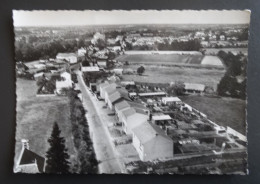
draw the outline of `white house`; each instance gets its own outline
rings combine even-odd
[[[153,124],[148,123],[147,121],[132,129],[133,142],[132,143],[135,148],[137,151],[141,160],[144,161],[156,160],[157,159],[162,160],[172,158],[174,153],[174,145],[172,140],[166,135],[164,131],[157,126]]]
[[[108,103],[108,99],[109,95],[115,92],[116,92],[117,89],[116,88],[114,85],[112,85],[104,89],[104,94],[105,98],[104,98],[106,103]]]
[[[77,55],[74,53],[58,53],[56,57],[56,59],[63,60],[65,60],[71,64],[77,63]]]
[[[182,102],[178,97],[163,97],[162,99],[162,103],[166,105],[166,104],[173,103],[178,104]]]
[[[145,111],[135,108],[129,108],[122,111],[122,125],[123,129],[126,134],[132,134],[132,129],[147,121],[149,117]]]
[[[101,98],[105,99],[106,88],[110,89],[110,88],[114,90],[116,89],[117,85],[114,83],[110,83],[106,82],[99,85],[100,94]]]
[[[149,116],[150,114],[149,109],[142,105],[142,104],[130,101],[128,101],[124,100],[120,102],[115,104],[114,108],[115,110],[116,116],[119,122],[122,122],[122,111],[130,108],[138,109],[143,111]]]
[[[131,100],[128,95],[128,92],[125,90],[121,89],[117,89],[114,93],[109,94],[107,101],[108,107],[112,110],[114,110],[114,105],[119,102],[123,100],[131,101],[129,100]]]

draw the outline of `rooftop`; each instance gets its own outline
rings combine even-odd
[[[74,53],[58,53],[56,57],[71,57],[72,56],[76,57],[78,56]]]
[[[145,143],[149,141],[155,137],[159,135],[160,136],[170,141],[172,141],[165,133],[164,131],[157,126],[153,124],[147,123],[149,122],[144,122],[139,126],[135,128],[132,130],[135,135],[137,136],[141,143]]]

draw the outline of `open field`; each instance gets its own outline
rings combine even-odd
[[[199,54],[194,55],[190,55],[172,54],[135,54],[133,55],[122,55],[116,58],[116,60],[117,60],[124,63],[126,61],[127,61],[131,64],[141,64],[160,65],[174,65],[172,66],[179,65],[186,65],[190,66],[195,65],[200,65],[203,57],[202,55],[197,55]]]
[[[186,96],[184,97],[180,97],[184,102],[199,110],[207,115],[209,119],[213,121],[219,125],[224,126],[224,127],[229,126],[232,128],[245,135],[246,129],[246,110],[245,112],[246,105],[246,101],[238,99],[228,98],[215,98],[203,96]]]
[[[35,81],[26,80],[18,78],[16,84],[17,84],[17,88],[16,92],[17,96],[17,116],[16,139],[16,156],[17,156],[21,139],[28,139],[29,141],[30,149],[40,155],[44,157],[49,147],[49,143],[47,141],[52,131],[53,124],[56,120],[61,130],[61,136],[65,137],[66,141],[66,146],[68,149],[68,153],[71,157],[71,161],[73,164],[76,154],[74,147],[71,130],[69,103],[69,102],[67,97],[60,97],[56,96],[52,97],[36,97],[36,93],[37,87]]]
[[[176,81],[180,81],[192,83],[198,83],[203,84],[214,87],[215,90],[217,86],[217,85],[221,79],[224,75],[225,71],[223,70],[218,70],[212,69],[212,70],[200,68],[196,68],[179,67],[175,67],[149,66],[145,66],[145,73],[141,76],[135,74],[131,75],[123,75],[123,80],[129,81],[130,80],[141,82],[160,83],[168,83]],[[128,66],[124,66],[124,69],[131,68],[135,71],[139,67],[135,65],[130,65]]]

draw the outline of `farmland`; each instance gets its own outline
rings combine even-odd
[[[203,56],[196,54],[194,55],[190,55],[170,54],[135,54],[133,55],[122,55],[116,58],[118,61],[122,62],[127,61],[131,64],[136,64],[163,65],[171,66],[182,65],[191,66],[196,65],[200,65]]]
[[[76,155],[73,142],[71,129],[70,116],[69,103],[67,97],[36,97],[37,86],[35,81],[25,80],[17,78],[16,86],[17,86],[16,92],[17,96],[17,116],[16,139],[16,157],[18,153],[19,154],[18,150],[21,139],[29,139],[30,149],[40,155],[44,156],[49,147],[47,140],[50,136],[52,129],[53,124],[56,120],[61,130],[61,134],[66,140],[66,146],[68,149],[68,153],[71,157],[70,156],[71,163],[75,163],[74,162]]]
[[[246,129],[246,115],[245,111],[246,107],[246,103],[244,100],[229,98],[215,98],[203,96],[186,96],[180,98],[186,103],[199,110],[207,115],[209,119],[224,127],[229,126],[232,128],[245,135]]]
[[[223,76],[225,72],[224,70],[220,70],[200,68],[177,67],[154,66],[149,66],[145,65],[145,73],[141,76],[135,74],[131,75],[123,75],[123,80],[129,81],[133,80],[134,81],[140,82],[161,83],[168,83],[176,81],[180,81],[194,83],[198,83],[208,85],[214,87],[215,90],[217,86],[217,85]],[[130,68],[136,71],[138,65],[131,65],[127,66],[124,66],[125,69]]]

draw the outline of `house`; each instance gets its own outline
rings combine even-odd
[[[61,60],[65,60],[71,64],[77,63],[77,55],[74,53],[58,53],[56,57],[56,59]]]
[[[104,89],[104,91],[105,99],[104,97],[106,104],[108,103],[108,99],[109,95],[115,92],[116,92],[117,89],[116,88],[114,85],[110,86]]]
[[[172,158],[174,153],[174,145],[172,140],[166,135],[164,131],[157,126],[153,124],[147,123],[149,122],[144,122],[138,126],[134,128],[133,127],[132,133],[133,131],[132,138],[133,142],[132,143],[135,148],[137,151],[141,160],[144,161],[167,159]]]
[[[45,158],[30,150],[28,140],[22,139],[21,142],[21,149],[20,153],[16,158],[15,156],[14,173],[32,173],[30,174],[37,173],[41,173],[45,172]]]
[[[56,81],[56,92],[59,94],[61,94],[63,89],[67,89],[72,88],[72,85],[71,74],[67,72],[64,72],[60,75],[62,79],[61,81]]]
[[[126,90],[118,89],[113,93],[109,94],[107,101],[108,107],[112,110],[114,110],[114,107],[115,103],[119,102],[123,100],[125,100],[130,101],[131,99],[129,98],[128,93]]]
[[[132,129],[147,121],[149,117],[145,111],[135,108],[131,108],[133,107],[126,109],[122,111],[122,122],[119,123],[122,123],[122,126],[125,133],[130,135],[131,133],[132,135]]]
[[[114,83],[110,83],[106,82],[104,83],[103,83],[99,85],[100,95],[101,98],[105,99],[105,92],[106,90],[105,89],[109,87],[113,89],[116,89],[117,85]]]
[[[205,85],[201,84],[191,83],[184,83],[184,92],[187,94],[193,94],[198,93],[200,94],[204,92],[205,90]]]
[[[215,66],[224,67],[222,60],[217,56],[213,56],[205,55],[202,60],[201,63],[201,65],[208,65]]]
[[[122,100],[124,101],[122,101],[118,103],[116,103],[114,107],[116,116],[119,122],[122,122],[122,111],[130,108],[138,109],[144,111],[149,117],[150,113],[150,112],[148,108],[147,108],[143,105],[142,104],[130,101]]]
[[[169,104],[180,104],[182,101],[177,97],[163,97],[162,99],[162,103],[166,105]]]

